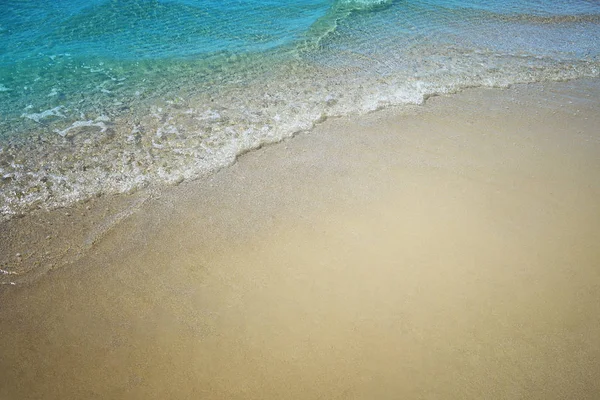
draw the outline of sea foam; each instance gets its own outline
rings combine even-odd
[[[301,0],[297,2],[216,2],[190,1],[150,2],[133,0],[129,2],[40,2],[35,14],[18,2],[10,2],[13,19],[1,12],[0,59],[0,211],[4,218],[37,207],[52,208],[100,194],[128,192],[149,185],[160,185],[201,177],[234,162],[239,154],[295,135],[330,117],[367,113],[384,107],[423,103],[428,97],[478,86],[506,87],[512,84],[600,76],[600,4],[582,0],[563,1],[509,0],[505,2],[426,0],[404,1],[368,0]]]

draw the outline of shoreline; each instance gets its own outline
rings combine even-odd
[[[80,259],[99,241],[122,221],[134,213],[148,201],[176,189],[180,184],[184,187],[197,185],[200,189],[210,185],[210,181],[217,175],[222,174],[249,154],[274,146],[283,146],[299,137],[321,131],[321,125],[340,120],[351,120],[363,118],[371,118],[372,114],[388,115],[395,114],[402,116],[426,115],[430,110],[430,102],[439,99],[450,99],[480,92],[495,91],[511,93],[523,90],[532,92],[539,91],[535,96],[540,96],[544,87],[585,86],[585,82],[592,82],[597,86],[600,79],[594,78],[580,78],[575,80],[514,84],[507,88],[487,87],[466,88],[456,93],[428,96],[422,105],[414,105],[392,106],[355,116],[330,117],[323,121],[316,123],[311,129],[298,132],[291,137],[242,152],[232,163],[202,177],[169,185],[165,184],[151,185],[132,192],[103,195],[76,202],[68,206],[51,209],[38,209],[0,221],[0,234],[5,238],[0,244],[0,289],[5,285],[33,282],[52,270],[76,263]],[[545,99],[548,107],[566,107],[570,104],[552,105],[552,99]],[[71,230],[68,235],[56,235],[55,231],[64,233]],[[540,106],[544,100],[538,100],[536,105]],[[575,107],[572,112],[580,112]]]
[[[330,119],[293,138],[246,153],[233,164],[208,177],[165,189],[97,199],[65,209],[36,213],[0,224],[2,242],[0,270],[29,272],[22,275],[1,275],[0,296],[0,370],[6,371],[0,397],[62,399],[115,397],[140,398],[345,398],[592,398],[600,390],[599,299],[600,185],[600,79],[518,85],[507,89],[474,88],[454,95],[430,97],[424,105],[402,110],[387,109],[361,116]],[[16,276],[25,278],[14,286],[6,283]]]
[[[177,189],[181,182],[171,185],[153,185],[128,193],[111,194],[93,197],[70,205],[49,210],[39,209],[0,222],[0,234],[5,238],[0,244],[0,289],[5,285],[33,282],[50,271],[75,263],[85,255],[92,247],[121,222],[137,211],[148,201]],[[243,152],[237,156],[234,162],[200,178],[182,182],[182,187],[195,186],[201,191],[217,176],[224,174],[246,156],[273,146],[283,146],[299,137],[322,131],[321,125],[341,120],[369,119],[374,115],[386,115],[395,114],[402,116],[427,115],[431,108],[430,102],[439,100],[451,102],[453,98],[460,98],[473,93],[493,91],[504,92],[509,96],[511,92],[527,91],[536,92],[535,96],[541,96],[545,86],[557,88],[564,86],[584,87],[586,82],[591,82],[597,86],[600,79],[582,78],[563,82],[550,82],[515,84],[508,88],[495,88],[481,87],[464,89],[457,93],[429,96],[423,104],[388,107],[357,116],[331,117],[314,125],[310,130],[298,132],[291,137],[278,142],[266,144],[254,149]],[[538,99],[536,106],[540,106],[546,100],[544,107],[569,107],[570,104],[552,104],[553,99]],[[63,233],[70,231],[67,235],[55,235],[56,231]],[[573,112],[579,112],[575,106]]]

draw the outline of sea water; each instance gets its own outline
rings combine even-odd
[[[388,106],[421,103],[429,96],[479,86],[506,87],[510,84],[600,76],[600,2],[591,0],[123,0],[5,0],[0,2],[0,210],[3,219],[36,208],[53,208],[101,194],[128,192],[149,185],[175,183],[205,175],[233,162],[238,154],[289,137],[328,117],[368,112]]]

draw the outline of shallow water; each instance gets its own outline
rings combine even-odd
[[[600,76],[600,3],[583,0],[522,1],[442,0],[389,1],[381,0],[330,0],[218,2],[212,0],[136,1],[11,1],[0,4],[0,211],[4,219],[36,207],[56,207],[99,194],[126,192],[151,184],[175,183],[203,175],[233,162],[235,155],[308,129],[326,117],[362,113],[391,105],[418,104],[432,94],[452,92],[475,86],[505,86],[515,83]]]

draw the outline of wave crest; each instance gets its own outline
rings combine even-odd
[[[395,0],[336,0],[326,14],[313,23],[313,24],[307,31],[305,35],[305,40],[303,44],[300,48],[304,47],[309,49],[318,46],[322,40],[335,31],[340,22],[355,12],[364,12],[375,11],[386,8],[392,5]]]
[[[391,4],[394,0],[337,0],[335,6],[347,8],[348,7],[353,10],[370,10],[370,9],[383,7]]]

